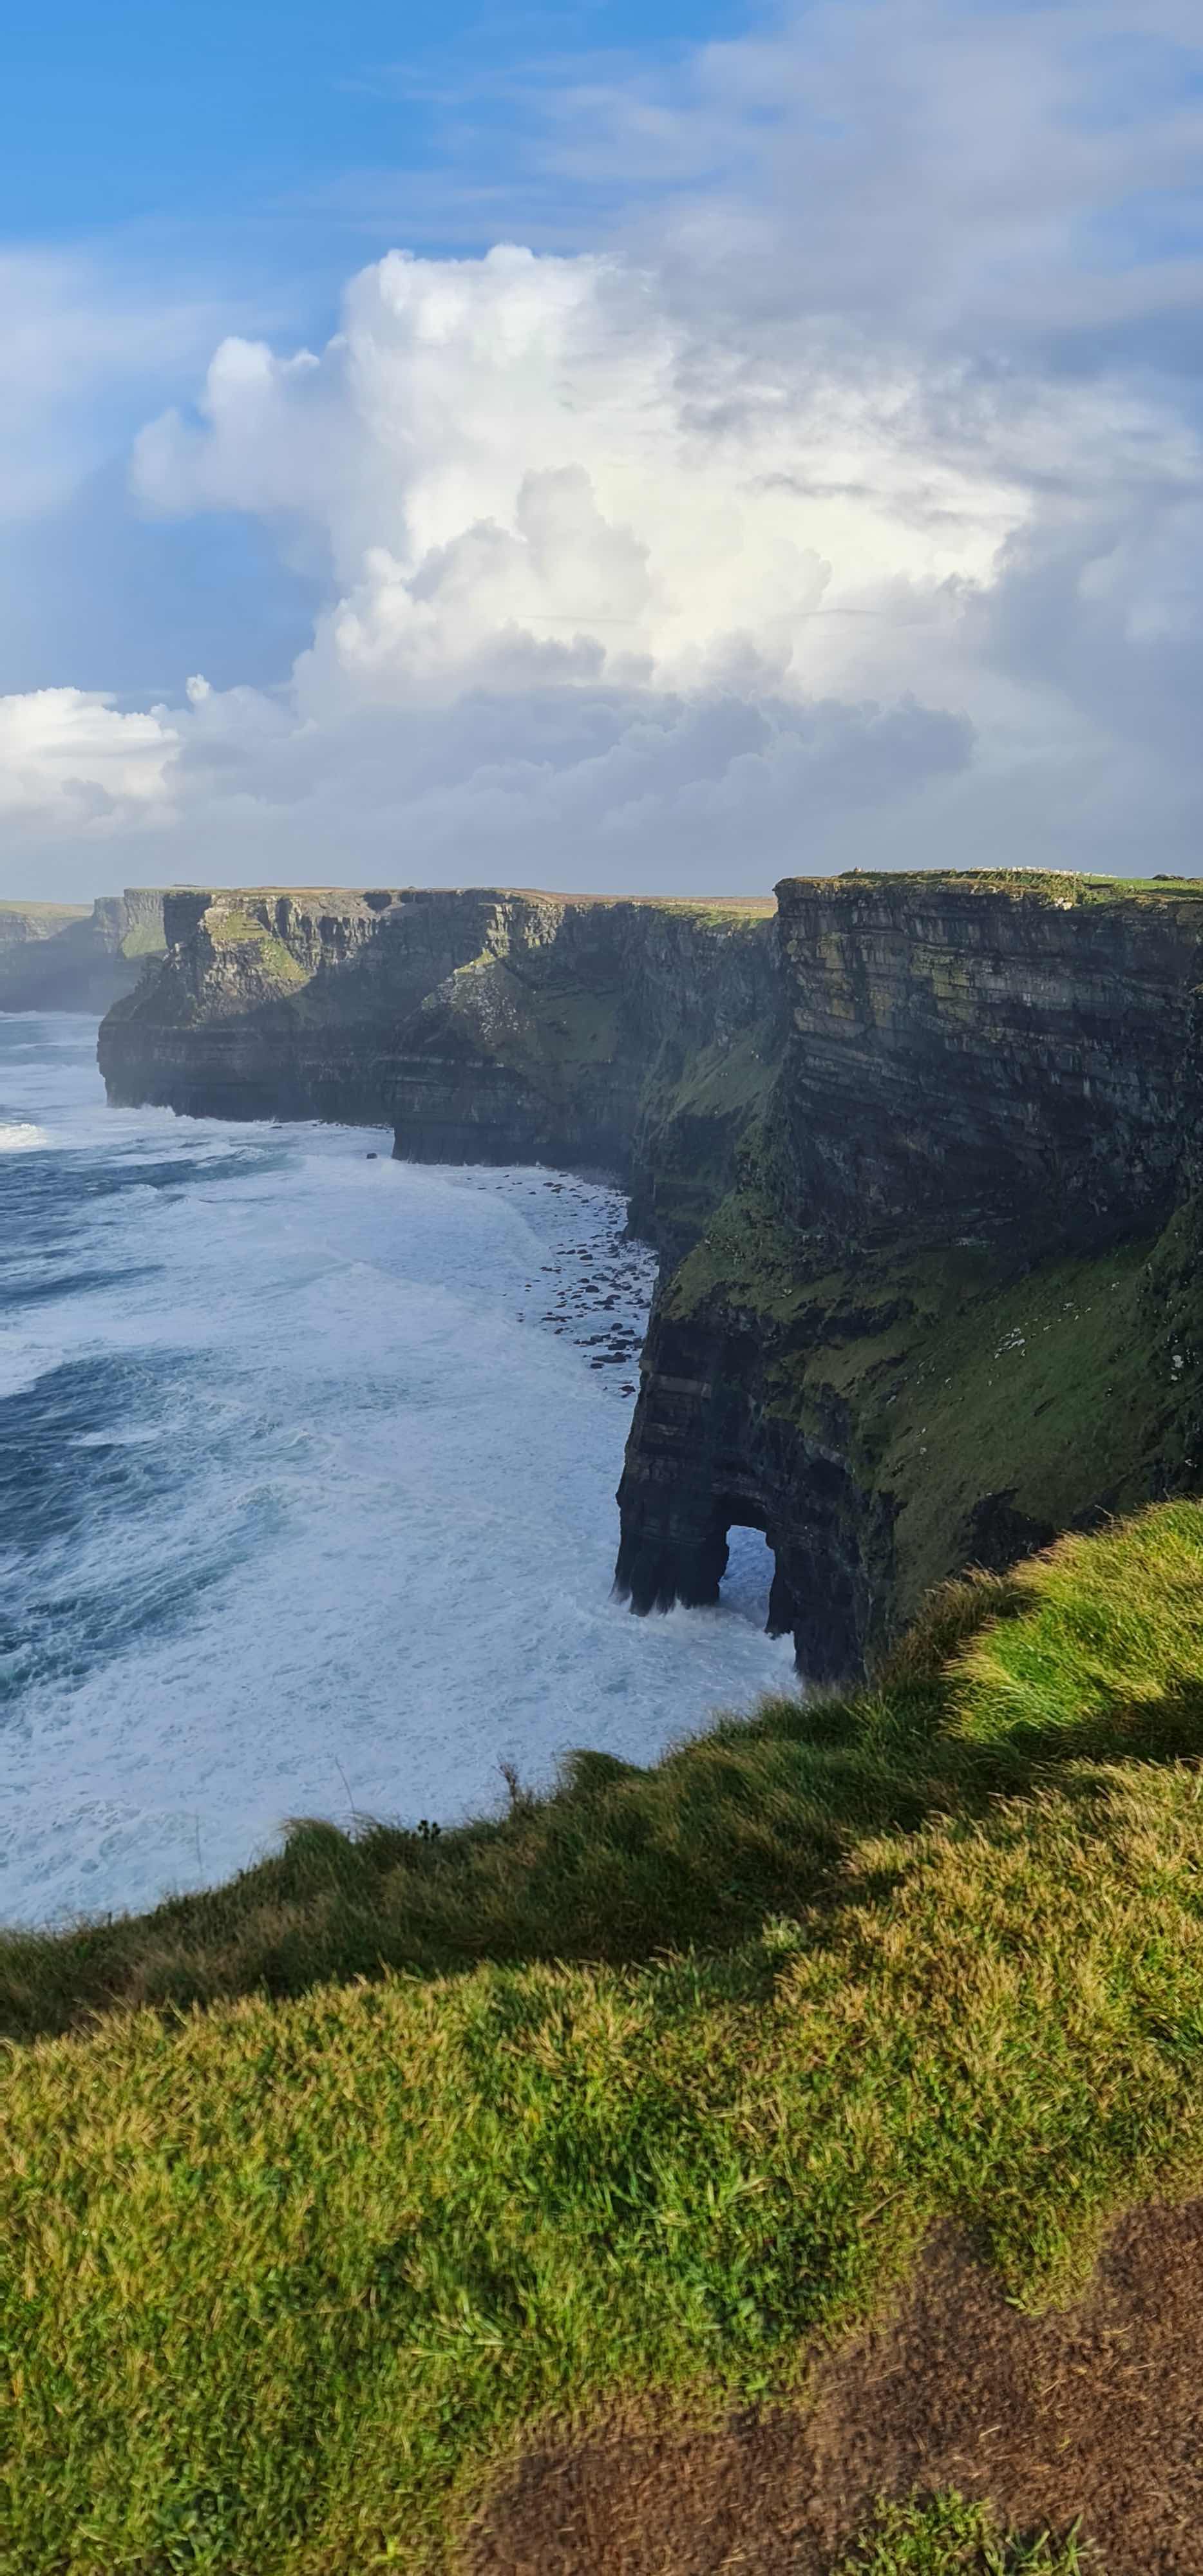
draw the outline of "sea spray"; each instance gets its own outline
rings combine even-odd
[[[0,1165],[0,1918],[31,1921],[150,1903],[166,1891],[219,1879],[250,1859],[297,1813],[454,1818],[498,1803],[503,1759],[531,1786],[549,1781],[560,1752],[582,1743],[645,1761],[712,1711],[791,1684],[791,1649],[762,1635],[767,1579],[763,1542],[741,1533],[720,1609],[639,1622],[610,1600],[614,1504],[652,1264],[624,1239],[618,1193],[544,1171],[460,1172],[391,1163],[382,1138],[356,1130],[178,1120],[166,1111],[107,1111],[94,1065],[94,1022],[0,1017],[0,1130],[35,1137]]]

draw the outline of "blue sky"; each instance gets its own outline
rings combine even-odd
[[[1196,864],[1203,575],[1203,46],[1190,0],[817,0],[750,8],[607,5],[513,11],[213,4],[203,16],[119,0],[106,11],[13,0],[0,39],[0,891],[66,892],[200,874],[765,886],[784,868],[1026,856],[1134,869]]]
[[[285,8],[254,0],[212,0],[203,13],[123,0],[107,8],[12,0],[0,39],[0,226],[9,239],[70,240],[97,230],[166,228],[178,248],[188,226],[238,234],[252,261],[296,257],[337,270],[344,225],[387,248],[387,229],[371,216],[374,188],[403,174],[443,173],[471,135],[497,141],[520,122],[510,90],[565,77],[605,56],[652,64],[747,25],[751,12],[709,0],[599,0],[570,8],[483,9],[455,0],[436,10],[380,5],[380,0],[346,0],[338,9],[310,0]],[[436,229],[424,247],[446,246]]]
[[[583,0],[579,7],[482,10],[453,1],[437,10],[370,4],[270,6],[213,0],[202,17],[152,1],[38,6],[15,0],[0,26],[0,243],[74,252],[88,244],[147,297],[181,291],[230,312],[280,336],[326,337],[347,275],[400,240],[434,254],[484,251],[505,227],[508,204],[525,198],[520,233],[571,251],[596,224],[596,198],[623,190],[538,185],[524,149],[542,102],[575,78],[653,73],[709,38],[741,32],[750,12],[706,0]],[[221,683],[282,677],[312,624],[320,590],[242,513],[167,525],[132,507],[127,490],[127,442],[157,392],[194,390],[197,358],[189,344],[161,367],[93,389],[88,464],[52,521],[20,515],[0,536],[9,568],[9,604],[0,635],[0,689],[42,688],[61,678],[133,700],[172,693],[198,660]]]

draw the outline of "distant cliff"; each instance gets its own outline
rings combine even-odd
[[[146,959],[164,953],[163,898],[156,890],[128,889],[123,895],[98,897],[90,907],[8,902],[0,903],[0,1011],[65,1010],[102,1013],[136,985]]]
[[[1203,1479],[1203,1237],[1195,1140],[1203,1131],[1203,886],[1155,881],[1146,886],[1015,872],[785,881],[771,906],[589,901],[501,890],[193,893],[166,898],[166,958],[104,1021],[99,1051],[111,1098],[216,1114],[392,1119],[397,1153],[420,1160],[546,1161],[615,1174],[631,1192],[631,1224],[659,1247],[662,1268],[620,1495],[619,1586],[639,1608],[716,1599],[733,1523],[763,1527],[777,1560],[771,1623],[793,1632],[804,1671],[837,1678],[864,1665],[931,1583],[975,1560],[1000,1567],[1060,1529]]]
[[[170,894],[165,904],[168,951],[160,968],[110,1013],[101,1030],[100,1061],[112,1101],[164,1103],[195,1114],[332,1118],[395,1125],[396,1151],[416,1161],[552,1162],[614,1175],[634,1191],[634,1221],[665,1249],[682,1249],[735,1178],[735,1152],[780,1053],[780,986],[771,903],[691,905],[589,901],[496,889],[380,890],[356,893],[313,890]]]

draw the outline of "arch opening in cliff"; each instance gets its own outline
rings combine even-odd
[[[770,1577],[763,1558],[757,1570],[753,1554],[739,1549],[726,1599],[743,1596],[741,1607],[755,1590],[758,1570],[765,1573],[766,1626],[781,1590],[766,1514],[756,1501],[742,1497],[679,1495],[668,1514],[632,1528],[624,1522],[614,1583],[615,1596],[628,1601],[638,1616],[679,1607],[718,1607],[731,1563],[730,1534],[736,1529],[759,1534],[775,1567]]]
[[[719,1598],[721,1605],[768,1632],[774,1591],[779,1582],[776,1558],[762,1517],[745,1519],[741,1513],[729,1523],[722,1537],[727,1559],[719,1584]]]
[[[797,1616],[793,1590],[783,1570],[767,1508],[755,1497],[738,1493],[716,1496],[712,1502],[707,1530],[700,1553],[714,1582],[709,1598],[753,1618],[760,1612],[760,1622],[768,1636],[777,1637],[794,1632]]]

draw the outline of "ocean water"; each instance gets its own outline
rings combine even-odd
[[[625,1204],[615,1192],[538,1170],[430,1170],[391,1162],[388,1135],[310,1125],[228,1124],[105,1107],[90,1019],[0,1015],[0,1920],[35,1923],[150,1904],[166,1892],[216,1881],[271,1846],[291,1816],[364,1814],[447,1822],[500,1805],[503,1758],[532,1786],[548,1783],[564,1750],[585,1744],[646,1761],[713,1712],[792,1685],[790,1644],[763,1636],[770,1567],[762,1539],[737,1532],[721,1607],[638,1621],[608,1596],[618,1528],[614,1502],[653,1264],[621,1239]]]

